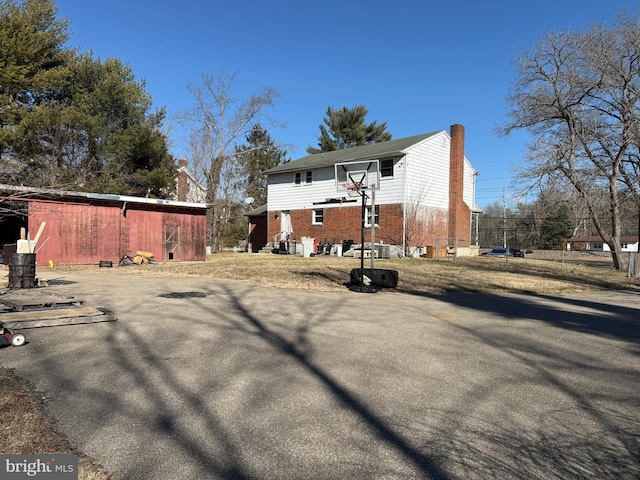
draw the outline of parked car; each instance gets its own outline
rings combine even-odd
[[[496,257],[502,257],[511,256],[512,254],[510,250],[504,247],[494,247],[486,254],[487,256]]]
[[[512,257],[525,258],[525,251],[520,249],[509,248],[501,247],[495,247],[485,254],[486,256],[497,257]]]

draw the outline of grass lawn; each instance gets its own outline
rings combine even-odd
[[[374,263],[375,268],[397,270],[399,277],[398,288],[389,291],[411,293],[436,293],[444,291],[459,291],[489,293],[559,294],[598,290],[626,289],[640,284],[640,278],[627,278],[627,271],[616,271],[609,256],[580,253],[544,252],[537,251],[524,258],[466,257],[431,260],[412,258],[376,259]],[[132,275],[155,276],[223,278],[251,281],[263,285],[292,289],[312,289],[318,291],[343,291],[350,277],[351,270],[360,267],[360,260],[348,257],[324,256],[306,257],[279,255],[236,253],[219,253],[208,256],[206,262],[172,263],[160,263],[153,265],[132,266],[101,269],[105,274],[125,272]],[[86,266],[62,266],[55,269],[79,271],[96,271],[96,265]],[[372,265],[367,258],[364,263],[366,269]]]

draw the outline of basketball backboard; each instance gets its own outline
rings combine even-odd
[[[335,164],[336,192],[343,193],[352,191],[355,186],[360,190],[380,190],[380,181],[379,160],[374,160],[347,162],[343,162]]]

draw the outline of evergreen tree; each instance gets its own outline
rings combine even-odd
[[[245,192],[247,197],[253,197],[255,205],[262,205],[266,203],[267,199],[267,181],[265,171],[279,165],[291,161],[286,158],[288,152],[276,144],[267,131],[261,125],[257,124],[252,127],[250,132],[246,137],[244,145],[236,148],[235,154],[246,173],[246,187]]]
[[[564,249],[568,239],[572,236],[573,230],[573,223],[570,210],[566,204],[561,204],[544,219],[541,228],[541,240],[543,249]]]
[[[90,54],[79,54],[74,50],[65,48],[68,21],[56,18],[56,9],[54,0],[26,0],[18,6],[13,0],[0,1],[0,172],[5,182],[20,182],[24,185],[134,195],[170,196],[174,188],[175,162],[168,152],[165,138],[159,131],[165,111],[150,113],[152,102],[142,82],[136,80],[130,67],[121,63],[118,59],[94,60]]]
[[[20,138],[21,133],[14,127],[21,124],[29,114],[40,108],[55,102],[59,97],[59,92],[66,83],[68,75],[67,62],[71,53],[62,47],[68,38],[66,31],[68,21],[55,19],[56,11],[54,2],[46,0],[26,0],[19,5],[12,0],[0,1],[0,158],[13,157],[19,154],[13,146],[15,141]]]
[[[379,124],[375,121],[368,124],[364,122],[369,110],[364,106],[358,105],[352,108],[344,107],[337,110],[329,106],[324,119],[324,124],[319,126],[321,133],[318,137],[318,148],[307,146],[307,152],[312,154],[391,140],[392,136],[386,130],[387,126],[386,122]]]

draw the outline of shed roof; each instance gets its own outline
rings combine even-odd
[[[264,204],[260,206],[255,208],[250,211],[245,213],[244,216],[250,217],[251,216],[255,216],[262,215],[266,214],[267,210],[267,204]]]
[[[568,240],[570,242],[602,242],[604,241],[601,236],[591,235],[593,236],[579,237],[574,237]],[[638,241],[639,237],[637,236],[621,236],[620,239],[621,242],[627,242],[634,243]]]
[[[306,169],[332,166],[340,162],[355,161],[365,159],[372,159],[382,157],[389,157],[394,155],[405,154],[404,150],[424,140],[441,132],[439,131],[389,141],[370,144],[314,154],[309,155],[288,163],[282,164],[266,171],[265,174],[271,174],[288,172]]]
[[[118,195],[68,191],[60,190],[0,184],[0,192],[19,198],[27,199],[31,197],[40,198],[57,198],[62,199],[95,200],[134,204],[140,204],[171,207],[178,207],[196,209],[206,209],[208,204],[202,203],[196,203],[152,198]]]

